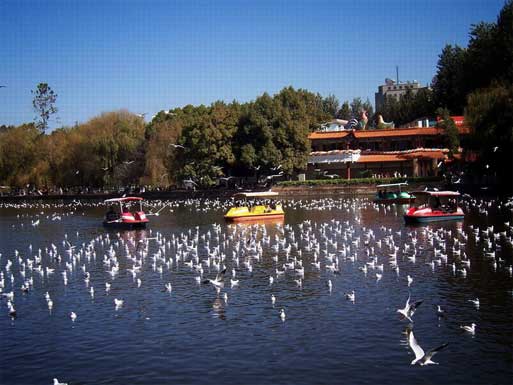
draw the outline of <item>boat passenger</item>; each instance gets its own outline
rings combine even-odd
[[[117,220],[119,216],[114,207],[115,206],[110,206],[109,210],[106,214],[106,220],[108,221],[112,221]]]

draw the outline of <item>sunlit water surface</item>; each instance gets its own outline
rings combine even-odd
[[[342,383],[402,384],[511,384],[513,343],[511,253],[512,229],[503,223],[511,220],[511,209],[494,203],[465,204],[467,216],[464,222],[443,222],[413,227],[405,226],[402,216],[405,207],[376,207],[365,198],[287,201],[285,223],[229,225],[222,220],[228,202],[175,202],[151,218],[151,225],[144,231],[106,231],[100,224],[105,207],[93,204],[34,204],[0,207],[0,270],[3,274],[4,294],[13,291],[17,318],[9,318],[6,298],[0,299],[0,384],[51,384],[53,378],[72,384],[328,384]],[[408,322],[399,319],[398,309],[403,307],[410,292],[413,300],[424,300],[413,317],[415,338],[426,351],[447,342],[448,346],[432,358],[440,365],[411,366],[414,355],[408,347],[404,332]],[[225,286],[218,295],[211,284],[197,284],[198,272],[188,265],[197,253],[206,278],[215,278],[218,263],[227,267]],[[375,256],[383,271],[368,266],[366,274],[360,269]],[[135,279],[130,271],[134,264],[132,257],[144,261]],[[394,244],[397,248],[398,273],[389,263]],[[295,267],[278,276],[276,270],[296,259]],[[34,283],[28,293],[21,292],[21,285],[32,277]],[[475,336],[459,327],[477,323]],[[109,273],[115,257],[119,263],[119,272],[113,276]],[[301,260],[305,270],[301,288],[297,282]],[[339,275],[326,269],[338,258]],[[41,274],[36,263],[29,267],[41,249]],[[357,295],[354,304],[344,296],[353,289]],[[436,315],[436,304],[447,312],[442,319]],[[240,286],[231,288],[232,268]],[[116,253],[108,266],[104,261],[110,250]],[[49,310],[44,294],[50,295],[54,306]],[[123,299],[124,305],[116,310],[114,298]],[[65,238],[76,247],[68,253]],[[284,322],[278,316],[282,307],[287,315]],[[468,300],[480,298],[479,309]],[[156,210],[160,203],[154,201],[148,211]],[[90,273],[89,284],[84,281],[84,270]],[[312,264],[317,254],[321,269]],[[70,318],[70,312],[78,314],[75,323]],[[61,273],[67,269],[67,286]],[[109,293],[105,289],[105,282],[112,283]],[[460,262],[467,255],[470,266]],[[166,283],[172,284],[172,292],[166,291]],[[407,275],[414,279],[409,289]],[[271,295],[276,296],[276,305],[271,304]],[[57,251],[49,256],[53,243]],[[415,262],[409,258],[416,249]],[[47,275],[46,267],[56,270]],[[485,254],[495,250],[495,257]],[[378,283],[376,273],[383,275]]]

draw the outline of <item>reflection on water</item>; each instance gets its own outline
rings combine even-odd
[[[101,384],[206,383],[217,384],[222,374],[223,384],[339,383],[341,377],[357,383],[419,383],[437,384],[510,383],[512,371],[513,308],[512,247],[511,209],[492,202],[466,203],[466,220],[404,226],[405,206],[376,206],[364,198],[291,200],[284,202],[287,217],[281,222],[226,224],[222,219],[229,203],[218,201],[194,201],[172,202],[145,230],[123,231],[107,230],[101,227],[103,208],[90,204],[0,207],[0,232],[13,235],[3,238],[0,247],[0,280],[3,293],[12,293],[17,318],[8,317],[7,297],[0,300],[0,384],[51,383],[54,376],[63,382]],[[436,357],[439,366],[413,367],[409,364],[415,357],[407,342],[406,329],[414,330],[417,342],[426,350],[449,343]],[[410,295],[412,302],[422,301],[412,316],[413,324],[400,320],[397,310],[403,308]],[[212,284],[201,284],[202,279],[213,279],[225,266],[227,270],[223,288],[217,293]],[[461,326],[477,323],[475,335],[468,334]],[[115,307],[115,299],[124,301],[122,306]],[[70,312],[78,314],[74,323],[70,318]],[[287,315],[283,321],[279,314],[282,308]],[[45,292],[53,302],[50,310]],[[354,292],[354,302],[345,295]],[[479,308],[471,300],[480,299]],[[63,272],[69,281],[64,286]],[[445,315],[437,314],[438,305]],[[27,293],[20,288],[29,285]]]

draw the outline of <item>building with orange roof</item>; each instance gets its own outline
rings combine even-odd
[[[338,175],[343,178],[376,176],[387,177],[396,175],[407,176],[435,176],[439,174],[440,164],[448,160],[449,151],[446,147],[446,134],[443,128],[429,125],[428,120],[423,120],[412,122],[408,127],[370,130],[357,130],[319,131],[310,133],[309,138],[312,150],[309,159],[307,171],[307,178],[323,177],[322,175]],[[464,125],[463,119],[459,119],[456,126],[462,139],[470,133],[469,127]]]

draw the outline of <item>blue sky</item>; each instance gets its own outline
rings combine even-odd
[[[0,0],[0,85],[8,86],[0,89],[0,124],[19,124],[34,120],[31,92],[39,82],[47,82],[57,93],[58,118],[50,122],[53,128],[85,121],[103,112],[124,109],[150,116],[160,110],[192,104],[209,104],[216,100],[249,102],[264,92],[272,94],[289,85],[326,95],[333,94],[342,102],[357,97],[368,98],[374,103],[374,93],[387,76],[395,79],[395,65],[399,66],[400,80],[417,80],[424,85],[431,82],[441,50],[447,44],[467,45],[470,26],[481,21],[495,21],[505,0],[464,0],[280,1],[223,1],[47,0]]]

